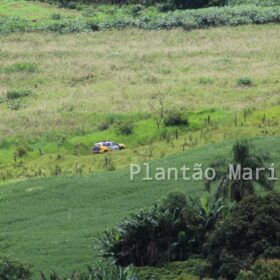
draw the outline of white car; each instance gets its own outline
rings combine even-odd
[[[125,149],[125,145],[123,144],[119,144],[115,142],[109,141],[105,141],[104,140],[103,145],[106,147],[110,150],[114,151],[115,150],[120,150]]]
[[[104,141],[94,144],[92,151],[96,154],[105,153],[109,151],[111,151],[122,150],[126,148],[124,144],[120,144],[115,142],[109,141]]]

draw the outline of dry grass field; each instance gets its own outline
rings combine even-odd
[[[10,71],[2,71],[0,75],[0,96],[5,97],[8,90],[27,89],[32,91],[32,95],[26,99],[20,110],[12,110],[4,103],[0,105],[0,134],[5,136],[26,135],[38,136],[52,131],[75,132],[83,126],[86,131],[91,131],[95,121],[90,117],[94,114],[149,112],[153,95],[159,92],[166,94],[166,102],[171,106],[179,106],[191,111],[200,109],[219,108],[223,110],[237,111],[246,108],[264,108],[268,106],[279,105],[279,97],[280,83],[279,79],[280,67],[278,60],[280,56],[279,26],[270,26],[245,26],[233,28],[219,28],[186,32],[181,30],[165,31],[141,31],[137,30],[113,31],[74,35],[40,34],[14,34],[0,38],[0,64],[2,69],[14,69]],[[238,79],[249,77],[254,84],[250,87],[241,87],[237,85]],[[26,66],[18,69],[16,64],[22,64]]]

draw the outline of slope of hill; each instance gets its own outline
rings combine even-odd
[[[280,114],[279,105],[279,46],[278,25],[248,26],[234,28],[226,27],[188,32],[180,30],[165,31],[113,30],[95,33],[75,35],[66,35],[38,33],[32,34],[12,34],[1,38],[0,61],[0,119],[0,179],[22,178],[53,174],[57,165],[63,174],[75,174],[77,164],[85,174],[102,168],[105,157],[94,157],[90,154],[93,143],[106,139],[122,142],[128,145],[128,150],[111,156],[116,169],[125,166],[131,161],[140,161],[147,156],[154,159],[181,151],[184,143],[192,141],[194,146],[200,146],[226,139],[232,139],[240,136],[275,135],[280,134],[279,125]],[[164,95],[165,110],[170,111],[182,110],[189,120],[190,126],[156,128],[155,119],[159,104],[157,97],[159,93]],[[133,120],[135,127],[131,135],[121,135],[116,132],[116,124]],[[24,151],[24,155],[15,161],[14,156],[19,150]],[[179,129],[179,139],[174,141],[175,129]],[[25,97],[12,99],[15,93]]]
[[[168,192],[172,190],[181,190],[190,195],[198,196],[204,192],[203,183],[198,181],[185,182],[182,178],[177,181],[142,181],[140,174],[131,182],[128,170],[123,171],[103,172],[96,173],[89,176],[63,177],[56,177],[27,180],[7,185],[1,185],[0,190],[0,226],[1,254],[9,254],[24,261],[34,264],[34,269],[47,271],[53,269],[63,273],[69,273],[76,269],[82,270],[84,266],[96,260],[97,252],[93,251],[94,239],[104,230],[113,226],[130,212],[143,207],[151,206]],[[186,165],[192,168],[195,163],[201,163],[206,167],[218,154],[229,155],[233,141],[226,141],[202,148],[198,148],[165,158],[151,163],[151,170],[155,172],[155,167],[180,167]],[[254,139],[253,143],[258,150],[269,151],[277,169],[280,169],[280,137],[262,137]],[[280,187],[278,180],[276,188]]]

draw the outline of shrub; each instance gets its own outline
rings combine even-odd
[[[273,259],[271,260],[259,260],[251,267],[249,271],[240,271],[236,280],[275,280],[279,279],[280,271],[280,260],[278,259]]]
[[[161,3],[157,5],[157,10],[158,8],[159,12],[164,12],[173,11],[175,8],[173,4],[171,3],[173,2],[168,2],[164,3]]]
[[[76,9],[77,5],[77,3],[73,1],[67,0],[59,0],[55,1],[59,4],[59,7],[62,7],[70,9]],[[52,2],[51,0],[50,2]]]
[[[75,144],[74,147],[74,155],[87,155],[89,150],[89,147],[84,143],[77,143],[79,144]]]
[[[253,86],[253,83],[251,79],[246,77],[244,78],[240,78],[237,83],[239,85],[237,86],[245,87],[249,87]]]
[[[177,111],[169,111],[166,115],[164,119],[164,125],[167,126],[178,126],[182,125],[187,126],[189,125],[189,122],[187,118],[183,116],[183,114],[181,112]]]
[[[160,210],[163,211],[170,210],[168,211],[173,212],[177,209],[185,209],[187,206],[187,200],[186,195],[180,192],[170,192],[167,196],[167,197],[163,199],[160,206]]]
[[[230,280],[235,278],[241,269],[248,269],[254,263],[257,258],[265,257],[266,258],[280,258],[280,237],[278,233],[280,226],[280,193],[273,192],[264,197],[256,196],[252,196],[243,200],[234,207],[232,211],[211,235],[207,249],[209,254],[208,258],[211,263],[211,269],[214,277],[225,277]]]
[[[2,258],[4,259],[0,259],[0,279],[3,280],[30,280],[32,275],[30,268],[31,267],[27,265],[19,262],[18,261],[14,261],[8,258]]]
[[[16,150],[16,156],[20,157],[21,158],[27,155],[28,151],[27,153],[27,148],[21,145],[17,147]]]
[[[0,17],[0,34],[4,34],[14,32],[25,32],[30,31],[32,30],[32,26],[30,22],[26,19],[25,19],[18,17]]]
[[[120,8],[121,17],[114,6],[110,11],[115,14],[108,18],[109,10],[107,9],[105,13],[107,14],[105,18],[98,15],[91,18],[86,17],[82,18],[64,18],[51,22],[45,21],[35,24],[24,19],[11,17],[6,17],[0,18],[0,33],[22,32],[42,30],[43,31],[65,33],[73,33],[95,31],[99,29],[118,28],[118,29],[131,27],[135,27],[147,29],[167,29],[181,27],[187,30],[202,28],[207,28],[211,26],[234,26],[244,24],[280,23],[280,6],[260,7],[259,6],[237,6],[213,7],[194,10],[176,10],[165,13],[142,13],[139,8],[135,8],[136,17],[130,14],[125,13],[124,9]],[[189,0],[187,1],[179,0],[175,3],[180,7],[187,4],[189,2],[196,3],[196,1]],[[173,5],[173,1],[169,2],[163,2],[163,5]],[[214,0],[206,6],[214,4],[221,5]],[[69,1],[65,1],[65,5],[68,5]]]
[[[134,5],[132,6],[130,11],[132,16],[135,17],[139,16],[140,15],[144,8],[144,6],[142,5]]]
[[[60,20],[62,18],[60,14],[56,13],[54,13],[49,17],[53,20]]]
[[[115,130],[117,134],[125,135],[129,135],[133,133],[134,127],[134,123],[131,121],[120,121],[115,124]]]
[[[91,28],[87,21],[83,19],[63,19],[58,21],[42,26],[42,28],[41,29],[46,31],[57,32],[62,34],[75,33],[86,32],[91,31]]]
[[[98,126],[98,130],[101,131],[107,130],[110,126],[110,123],[108,121],[105,121],[101,122]]]
[[[15,73],[19,72],[32,73],[38,72],[38,67],[36,64],[27,62],[22,62],[20,63],[16,63],[5,67],[1,67],[0,69],[0,73],[6,73],[8,74]]]
[[[88,19],[90,20],[87,20],[88,27],[89,27],[91,31],[98,31],[100,29],[99,24],[95,21],[97,20]]]
[[[279,1],[280,0],[227,0],[227,4],[230,5],[234,6],[235,5],[244,5],[246,4],[262,6],[278,6],[280,4]]]
[[[8,100],[18,99],[30,96],[33,93],[29,90],[22,89],[24,90],[19,89],[21,90],[12,90],[8,91],[6,96]]]
[[[197,279],[197,275],[198,276],[202,277],[206,275],[209,265],[206,260],[200,259],[189,259],[189,260],[177,262],[164,263],[159,266],[155,267],[147,267],[139,268],[139,273],[140,279],[166,280],[190,280]]]

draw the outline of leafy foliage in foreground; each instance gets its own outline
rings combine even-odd
[[[239,5],[252,4],[260,6],[276,6],[280,4],[280,1],[278,0],[228,0],[227,3],[229,5]]]
[[[32,275],[30,268],[30,266],[24,264],[17,261],[14,261],[8,258],[2,258],[4,259],[0,259],[0,279],[3,280],[30,280]]]
[[[137,213],[131,214],[130,218],[124,220],[115,228],[111,231],[106,231],[99,241],[101,246],[101,252],[104,257],[108,258],[112,257],[117,265],[125,266],[131,264],[138,266],[155,265],[161,261],[168,261],[183,260],[193,255],[203,255],[203,247],[207,234],[212,231],[217,220],[223,215],[225,208],[220,200],[215,202],[205,198],[198,200],[187,200],[184,194],[174,192],[170,194],[160,205],[155,205],[152,209],[146,210],[142,210]]]
[[[140,279],[167,280],[183,280],[181,279],[187,280],[191,280],[198,279],[198,277],[206,275],[209,267],[209,265],[206,260],[200,259],[189,259],[185,261],[165,263],[162,265],[155,267],[145,267],[139,268],[139,273]]]
[[[254,263],[257,258],[280,258],[280,237],[279,233],[280,225],[280,193],[273,192],[264,197],[254,196],[245,199],[240,202],[218,227],[211,236],[207,249],[212,268],[211,269],[214,277],[222,276],[230,280],[235,279],[239,271],[243,269],[248,269]]]
[[[57,273],[53,272],[52,271],[48,278],[44,273],[41,273],[41,280],[136,280],[140,279],[136,271],[130,267],[124,268],[119,267],[105,263],[100,263],[93,266],[88,266],[88,271],[82,273],[78,272],[74,272],[70,277],[61,278]]]
[[[280,23],[280,6],[265,7],[251,6],[237,6],[233,7],[216,7],[193,10],[176,10],[165,13],[145,14],[135,17],[132,15],[123,14],[122,16],[113,16],[102,19],[98,17],[93,17],[67,18],[63,18],[53,21],[44,21],[37,23],[33,23],[25,19],[17,17],[0,17],[0,34],[15,32],[25,32],[40,31],[66,33],[74,33],[96,31],[100,29],[116,28],[119,29],[131,27],[147,29],[167,29],[181,27],[187,30],[206,28],[214,26],[235,26],[245,24],[253,24],[276,23]]]
[[[237,279],[235,280],[275,280],[279,279],[280,271],[280,260],[278,259],[272,259],[270,260],[259,260],[253,265],[249,271],[241,271],[238,275]]]

